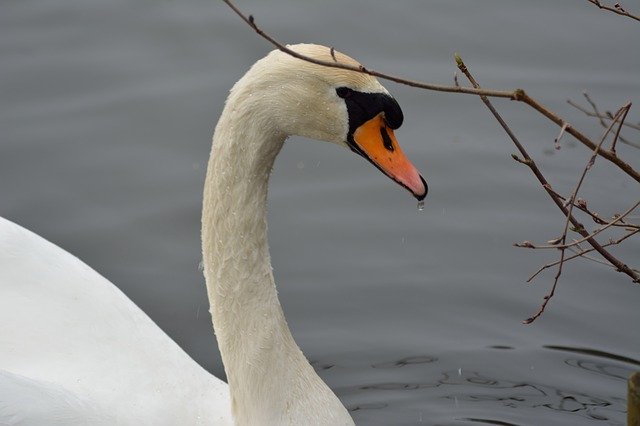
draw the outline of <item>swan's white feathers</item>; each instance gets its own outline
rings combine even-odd
[[[367,74],[338,68],[329,67],[325,67],[295,58],[287,54],[277,50],[272,52],[270,55],[278,56],[282,61],[291,61],[296,70],[307,69],[309,73],[317,76],[331,83],[336,87],[345,86],[358,91],[365,92],[373,92],[388,93],[386,89],[381,85],[377,79]],[[362,65],[359,62],[345,54],[334,49],[332,57],[330,47],[314,44],[296,44],[286,46],[296,52],[308,57],[327,62],[336,62],[347,65],[358,67]]]
[[[100,404],[74,394],[57,384],[39,381],[5,371],[0,369],[0,426],[23,426],[36,425],[59,426],[77,425],[108,426],[116,424],[116,419],[107,411],[99,411]]]
[[[49,383],[56,386],[42,389],[42,407],[54,407],[62,401],[60,395],[75,395],[78,401],[95,401],[96,413],[105,412],[119,420],[116,424],[143,424],[149,421],[166,425],[176,424],[177,419],[217,418],[226,414],[226,423],[231,425],[228,390],[225,384],[205,371],[189,357],[132,302],[119,290],[103,277],[74,256],[31,232],[0,217],[0,368],[7,372],[0,376],[0,390],[20,383],[37,395],[37,383]],[[7,405],[8,392],[0,392],[0,405]],[[30,405],[23,408],[25,418],[31,418]],[[28,422],[24,425],[42,425]]]

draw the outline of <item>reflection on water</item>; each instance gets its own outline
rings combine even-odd
[[[550,349],[581,354],[618,361],[635,366],[635,369],[624,368],[619,365],[614,365],[598,362],[590,359],[574,358],[565,359],[565,364],[592,372],[621,379],[626,380],[634,370],[638,370],[640,366],[640,361],[631,358],[609,353],[603,351],[585,348],[576,348],[550,345],[546,345],[545,348]]]
[[[469,419],[464,419],[466,420],[473,423],[490,424],[494,425],[513,426],[518,426],[517,424],[508,422],[492,420],[488,419],[472,418],[467,418]]]
[[[464,401],[486,403],[496,403],[505,407],[516,409],[526,408],[545,409],[585,416],[595,420],[609,420],[610,416],[601,410],[612,410],[619,414],[624,412],[624,401],[617,401],[621,403],[619,407],[615,407],[616,401],[612,397],[610,400],[580,392],[557,388],[537,383],[531,383],[487,377],[478,372],[466,372],[461,376],[451,373],[444,373],[443,379],[439,381],[438,385],[455,386],[463,387],[445,397],[454,400],[458,403]]]
[[[428,356],[415,356],[413,357],[409,357],[401,359],[397,361],[391,362],[384,362],[372,365],[373,368],[385,368],[402,367],[413,364],[420,364],[429,363],[437,361],[437,358],[432,357]]]
[[[626,414],[626,403],[624,397],[626,379],[640,364],[637,360],[593,349],[546,345],[542,349],[524,350],[503,345],[494,345],[484,349],[454,353],[405,357],[397,360],[375,362],[360,370],[357,375],[350,375],[359,383],[344,386],[337,391],[358,423],[395,424],[462,424],[475,423],[499,425],[564,424],[591,424],[623,425]],[[612,381],[612,385],[590,389],[582,385],[593,373],[605,376]],[[340,365],[317,362],[313,364],[320,374],[343,369]],[[558,376],[556,381],[544,379],[551,368]],[[534,366],[522,360],[536,360]],[[514,369],[519,363],[523,367]],[[443,405],[451,409],[442,410]],[[353,371],[352,367],[343,370]]]

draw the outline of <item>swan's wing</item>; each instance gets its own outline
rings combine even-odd
[[[0,218],[0,369],[36,383],[48,383],[105,409],[117,420],[116,424],[196,424],[200,423],[231,424],[228,386],[204,370],[187,355],[132,302],[106,279],[75,257],[51,243],[12,222]],[[16,386],[16,381],[0,384],[6,387]],[[8,380],[6,376],[0,376],[0,383]]]
[[[97,404],[72,393],[58,385],[35,380],[0,370],[0,425],[7,426],[20,426],[37,425],[60,426],[85,425],[106,426],[116,424],[115,420],[109,412],[101,411]]]

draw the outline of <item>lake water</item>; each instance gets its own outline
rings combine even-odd
[[[298,343],[361,425],[462,424],[545,425],[625,424],[625,378],[640,365],[640,287],[622,275],[590,261],[567,263],[556,295],[541,319],[526,327],[520,322],[536,311],[554,276],[550,272],[530,286],[524,280],[542,264],[555,259],[556,253],[515,249],[511,244],[525,239],[540,243],[560,235],[564,220],[527,169],[509,157],[516,150],[479,100],[473,96],[425,92],[385,82],[405,111],[405,125],[395,133],[407,154],[426,177],[431,189],[423,212],[417,210],[415,200],[362,159],[336,147],[297,138],[289,140],[275,166],[270,195],[270,244],[281,300]],[[209,318],[200,261],[199,222],[202,185],[212,132],[229,87],[270,48],[219,1],[23,0],[0,4],[0,214],[40,234],[80,257],[116,284],[192,356],[215,375],[224,376]],[[309,2],[253,0],[238,3],[266,29],[286,42],[315,42],[337,47],[370,67],[436,83],[453,84],[453,53],[459,51],[482,86],[509,89],[521,87],[595,138],[601,133],[599,125],[565,104],[567,98],[582,101],[582,91],[587,89],[603,108],[614,110],[628,100],[640,101],[640,23],[596,9],[586,1],[339,1]],[[559,129],[520,103],[496,99],[495,103],[557,189],[568,192],[574,185],[589,153],[565,134],[561,151],[552,150]],[[640,197],[639,185],[599,159],[589,176],[583,194],[595,209],[607,215],[623,211]],[[613,251],[625,262],[639,267],[640,245],[638,238]],[[620,145],[620,153],[638,168],[640,152]],[[640,121],[637,107],[629,119]]]

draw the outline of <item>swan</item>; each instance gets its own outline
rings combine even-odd
[[[293,339],[277,297],[267,240],[267,186],[274,160],[289,135],[298,135],[338,144],[359,154],[422,201],[427,193],[427,183],[401,150],[393,133],[404,121],[399,105],[375,78],[356,72],[318,66],[276,50],[255,63],[231,89],[215,131],[204,186],[202,218],[202,247],[204,271],[214,330],[228,379],[228,385],[202,369],[119,289],[73,255],[16,224],[0,217],[0,425],[352,425],[353,419],[335,395],[317,375]],[[319,59],[358,65],[352,58],[319,45],[303,44],[288,46],[299,53]]]

